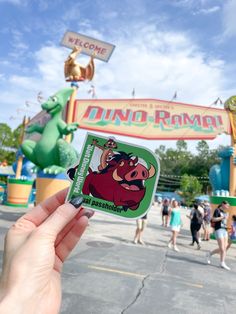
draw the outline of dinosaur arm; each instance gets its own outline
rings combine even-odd
[[[42,126],[38,124],[31,124],[33,125],[29,125],[26,130],[25,132],[27,133],[31,133],[36,132],[42,134],[44,129],[44,126]]]
[[[60,133],[64,135],[68,135],[68,134],[72,133],[77,130],[79,124],[75,122],[73,123],[67,124],[63,121],[61,120],[58,125]]]

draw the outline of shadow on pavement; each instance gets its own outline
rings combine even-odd
[[[175,254],[176,255],[168,254],[167,257],[169,259],[175,260],[184,261],[195,264],[202,265],[207,265],[206,262],[205,262],[198,260],[192,258],[188,256],[179,255]]]
[[[146,244],[142,245],[138,243],[139,244],[134,244],[133,241],[127,240],[123,238],[116,236],[108,236],[106,235],[105,237],[115,240],[119,240],[117,241],[127,244],[131,244],[138,247],[144,247],[146,246],[158,248],[165,248],[168,246],[164,245],[160,245],[155,243],[147,242],[149,241],[144,241],[144,243]],[[165,243],[167,242],[163,241],[161,241]],[[159,240],[158,241],[159,243]]]
[[[15,221],[21,217],[24,213],[20,213],[10,212],[0,211],[0,219],[3,220],[11,221]]]

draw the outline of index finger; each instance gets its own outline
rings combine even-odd
[[[38,226],[43,222],[61,205],[65,203],[65,199],[68,191],[68,188],[67,188],[60,191],[54,195],[50,197],[32,209],[20,218],[20,219],[27,220],[31,222],[36,226]]]

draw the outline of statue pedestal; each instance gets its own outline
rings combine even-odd
[[[37,175],[36,182],[36,204],[38,204],[59,191],[64,189],[65,188],[70,186],[70,181],[64,173],[58,174],[57,175],[51,174],[46,174],[42,172],[44,171],[40,171]]]
[[[229,228],[230,228],[232,221],[232,215],[236,215],[236,197],[224,196],[210,196],[210,201],[212,213],[213,216],[214,209],[219,206],[218,205],[222,203],[222,201],[227,201],[230,205],[230,207],[228,211],[229,215],[227,226]]]
[[[32,190],[33,180],[24,180],[12,178],[8,178],[7,187],[7,200],[4,204],[4,205],[18,207],[28,207],[28,203],[31,191]]]

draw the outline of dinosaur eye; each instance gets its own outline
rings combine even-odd
[[[120,167],[124,166],[124,161],[121,161],[119,165]]]
[[[57,97],[53,96],[55,97],[52,97],[52,101],[55,102],[57,101]]]
[[[134,165],[133,161],[130,161],[129,164],[130,166],[134,166]]]

